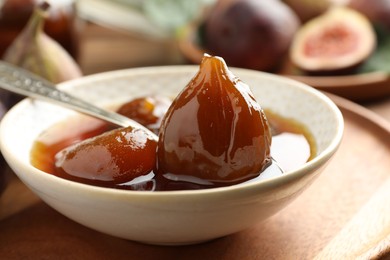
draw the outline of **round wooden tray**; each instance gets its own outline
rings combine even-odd
[[[317,76],[295,75],[287,61],[286,64],[278,74],[297,80],[323,91],[329,92],[348,99],[356,101],[366,101],[384,97],[390,95],[390,74],[380,71],[353,75],[331,76]],[[191,63],[199,64],[204,54],[208,50],[205,50],[197,44],[198,40],[198,36],[194,25],[184,28],[178,45],[181,52]]]
[[[108,236],[79,225],[56,212],[39,199],[10,172],[8,186],[0,198],[0,255],[5,259],[44,257],[50,258],[101,259],[131,258],[138,259],[177,259],[185,257],[191,259],[311,259],[319,254],[326,259],[350,259],[360,256],[364,259],[390,254],[390,179],[389,175],[390,163],[390,124],[370,111],[349,101],[330,95],[341,109],[345,120],[345,134],[339,150],[319,178],[300,196],[285,209],[267,220],[245,231],[206,243],[197,245],[177,247],[165,247],[145,245]]]

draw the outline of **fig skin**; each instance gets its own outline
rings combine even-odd
[[[200,70],[176,98],[171,105],[163,119],[160,131],[157,152],[156,175],[161,176],[173,175],[178,176],[189,176],[202,180],[202,182],[231,184],[240,182],[258,176],[263,169],[269,165],[270,157],[271,134],[269,125],[264,113],[260,106],[255,100],[248,86],[230,72],[222,58],[205,55],[200,66]]]
[[[324,14],[313,19],[302,26],[294,37],[290,50],[290,58],[293,64],[308,74],[313,75],[332,75],[351,74],[366,60],[367,60],[376,48],[376,35],[373,27],[366,17],[354,10],[346,7],[333,7]]]
[[[265,1],[251,0],[219,0],[211,10],[204,22],[204,46],[207,51],[214,55],[223,57],[230,66],[246,68],[264,71],[273,71],[277,70],[284,60],[288,51],[291,41],[300,24],[298,17],[287,5],[278,0]]]
[[[157,144],[155,138],[145,131],[141,129],[135,129],[128,127],[112,130],[91,138],[82,141],[66,148],[57,153],[55,157],[56,175],[63,178],[84,183],[105,185],[114,184],[119,184],[131,181],[135,178],[145,175],[151,172],[155,165],[155,155]]]

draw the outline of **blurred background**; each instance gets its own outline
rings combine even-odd
[[[305,83],[320,90],[332,93],[362,104],[388,104],[390,92],[390,0],[191,0],[7,0],[2,0],[0,4],[0,55],[1,59],[27,69],[56,83],[87,75],[108,71],[138,67],[190,64],[199,64],[204,53],[221,56],[226,60],[228,66],[246,68],[283,75]],[[20,99],[0,90],[0,116]],[[382,109],[386,117],[390,117],[388,109]]]
[[[215,0],[175,1],[170,0],[166,1],[156,0],[147,1],[137,0],[116,0],[112,1],[90,0],[78,0],[78,12],[80,17],[83,21],[87,21],[86,26],[89,27],[89,35],[84,37],[84,54],[80,62],[86,73],[91,73],[104,70],[108,68],[121,68],[143,66],[183,64],[189,63],[185,56],[179,48],[179,42],[182,36],[182,32],[187,26],[196,22],[203,18],[208,8],[214,4]],[[110,61],[108,59],[95,67],[89,58],[94,55],[90,53],[99,48],[108,49],[117,62],[113,62],[114,58]],[[108,47],[105,37],[111,39]]]
[[[85,74],[94,73],[102,70],[123,67],[141,66],[159,64],[182,63],[175,43],[178,38],[180,28],[202,16],[202,10],[213,3],[213,0],[179,1],[148,1],[116,0],[112,1],[100,0],[47,0],[50,5],[49,14],[45,20],[45,31],[48,35],[61,44],[84,69]],[[43,2],[42,0],[5,0],[0,2],[0,53],[2,57],[7,49],[26,25],[36,6]],[[99,51],[103,58],[93,62],[97,67],[90,63],[89,58],[94,55],[94,51]],[[104,59],[105,54],[113,55],[111,59],[118,58],[120,65],[116,66]]]
[[[195,0],[191,1],[171,0],[46,0],[50,5],[44,24],[45,33],[61,44],[77,63],[84,75],[110,70],[143,66],[182,64],[198,64],[204,52],[224,57],[229,66],[253,69],[292,76],[309,76],[297,79],[321,88],[339,84],[344,78],[339,78],[332,82],[322,83],[320,76],[337,76],[367,74],[380,71],[386,73],[390,71],[390,42],[388,34],[390,27],[390,0],[267,0],[263,1],[249,0]],[[35,7],[44,1],[41,0],[2,0],[0,4],[0,53],[4,60],[4,53],[31,18]],[[316,54],[305,55],[298,47],[311,45]],[[340,6],[348,10],[342,10],[340,15],[330,15],[330,10]],[[314,37],[306,27],[316,27],[315,31],[322,33]],[[302,52],[305,57],[317,55],[316,60],[310,62],[302,58]],[[328,67],[316,69],[322,63],[328,63]],[[352,56],[352,62],[339,67]],[[346,97],[349,93],[336,93]],[[349,54],[349,58],[342,58],[345,53]],[[367,50],[360,51],[360,45]],[[366,39],[371,39],[371,43],[367,43]],[[369,29],[364,25],[369,22]],[[351,99],[362,98],[351,96]],[[372,95],[366,93],[370,99]]]

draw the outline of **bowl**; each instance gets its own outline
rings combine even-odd
[[[39,134],[50,126],[76,113],[65,108],[37,100],[25,99],[12,108],[4,117],[0,126],[0,138],[1,150],[7,162],[22,181],[45,202],[59,212],[73,220],[92,229],[114,236],[150,244],[167,245],[177,245],[198,243],[224,236],[246,229],[266,219],[282,209],[307,188],[316,178],[336,151],[342,139],[343,127],[343,118],[338,108],[327,96],[308,86],[293,80],[270,74],[250,70],[233,68],[232,71],[250,86],[259,103],[264,107],[286,117],[298,120],[307,126],[313,135],[317,148],[317,154],[313,159],[302,166],[281,176],[250,183],[244,183],[232,186],[201,190],[173,191],[129,191],[97,187],[65,180],[36,169],[30,163],[30,153],[33,142]],[[198,66],[168,66],[160,67],[137,68],[98,74],[60,84],[58,87],[97,105],[104,106],[121,103],[137,97],[154,94],[173,96],[177,95],[198,70]]]

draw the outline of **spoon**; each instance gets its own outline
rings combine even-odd
[[[41,99],[55,104],[60,105],[90,116],[101,119],[119,126],[124,127],[140,128],[147,132],[153,139],[157,140],[159,138],[153,132],[137,122],[129,118],[114,112],[103,109],[58,89],[54,84],[36,75],[25,70],[2,61],[0,61],[0,87],[12,92],[26,96]]]

